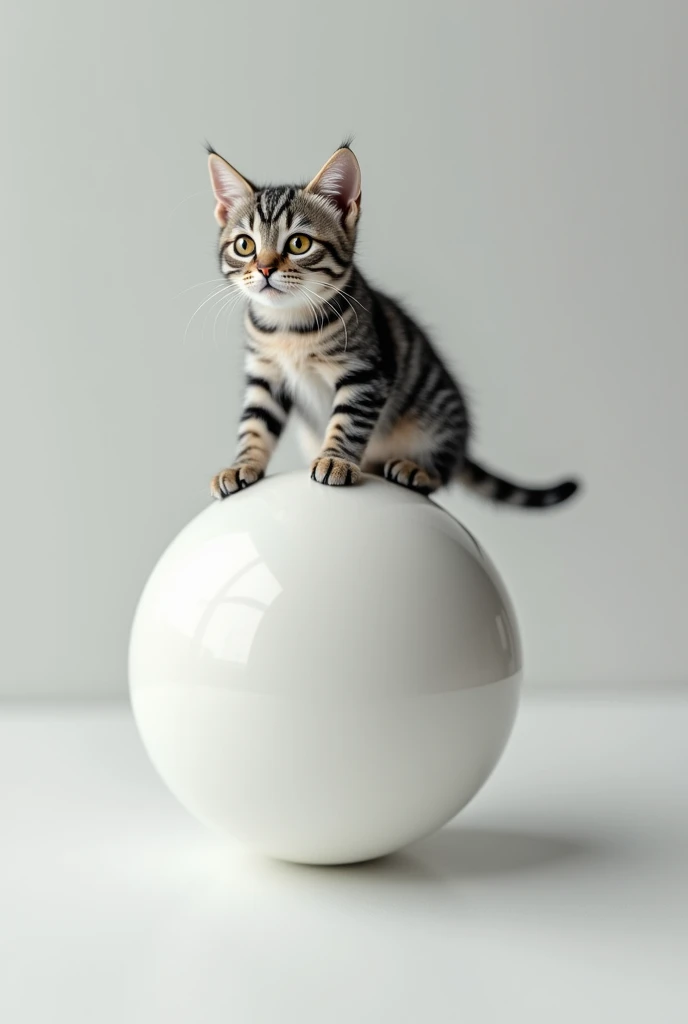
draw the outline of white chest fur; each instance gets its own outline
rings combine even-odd
[[[331,414],[335,390],[335,382],[342,372],[341,366],[333,364],[317,353],[313,339],[289,332],[276,332],[268,337],[252,335],[259,346],[260,354],[269,359],[272,364],[278,367],[290,393],[294,397],[296,408],[301,409],[308,422],[319,430],[324,430]]]
[[[291,367],[285,367],[285,375],[289,383],[290,390],[294,396],[297,407],[303,410],[306,419],[322,433],[330,417],[333,404],[334,388],[325,378],[317,368],[307,366],[298,372]]]

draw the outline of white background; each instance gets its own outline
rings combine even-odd
[[[688,599],[686,432],[688,213],[686,119],[688,9],[680,0],[532,0],[446,4],[244,4],[198,0],[194,3],[39,1],[4,9],[0,34],[0,153],[2,402],[2,691],[10,695],[114,695],[125,693],[127,636],[138,593],[157,556],[180,527],[206,503],[208,478],[231,458],[240,393],[239,316],[188,322],[215,277],[215,228],[202,143],[206,137],[247,176],[261,180],[308,179],[351,130],[363,172],[362,267],[378,285],[402,297],[427,325],[470,390],[478,428],[477,454],[496,467],[535,480],[576,471],[587,483],[583,501],[544,517],[487,507],[456,490],[445,501],[478,534],[506,577],[523,626],[529,682],[554,686],[679,684],[685,680],[684,617]],[[278,469],[299,464],[290,439],[276,462]]]

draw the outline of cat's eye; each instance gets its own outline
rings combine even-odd
[[[287,246],[289,252],[293,254],[298,255],[305,253],[311,248],[312,240],[309,236],[300,233],[292,236],[288,239]]]
[[[256,249],[255,243],[251,237],[247,235],[239,235],[234,241],[234,249],[237,255],[243,257],[247,257],[253,255]]]

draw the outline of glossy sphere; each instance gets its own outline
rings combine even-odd
[[[517,707],[522,655],[512,609],[495,569],[470,534],[434,502],[376,478],[365,477],[359,487],[330,488],[313,482],[305,471],[267,479],[201,512],[163,554],[145,589],[136,614],[130,648],[131,697],[138,728],[153,763],[178,799],[200,820],[224,830],[261,853],[288,860],[321,864],[359,861],[386,854],[441,827],[473,797],[494,768],[510,732]]]

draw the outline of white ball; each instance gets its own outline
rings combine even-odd
[[[138,728],[153,763],[174,794],[198,818],[275,858],[316,864],[356,862],[384,855],[443,826],[477,793],[499,759],[516,716],[522,657],[515,618],[499,576],[474,538],[445,511],[430,500],[371,476],[355,488],[322,487],[302,472],[267,479],[203,511],[178,536],[163,555],[146,586],[135,617],[130,648],[131,697]]]

